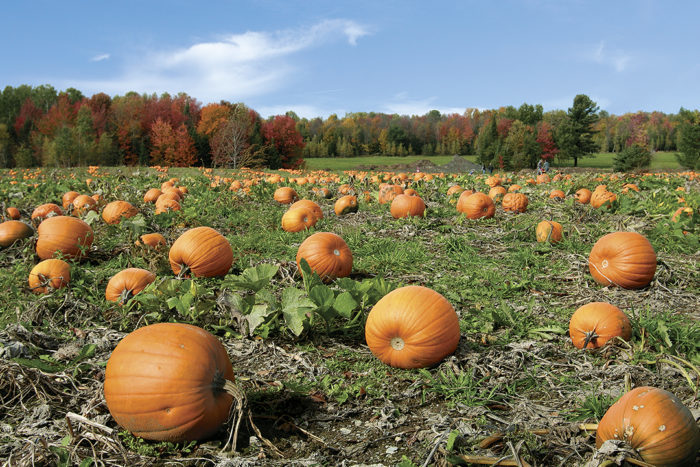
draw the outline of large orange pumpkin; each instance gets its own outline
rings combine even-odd
[[[547,242],[556,243],[562,240],[562,226],[559,222],[545,220],[540,222],[536,227],[536,238],[538,242]]]
[[[425,208],[425,204],[419,196],[413,196],[404,194],[400,194],[395,196],[391,203],[390,210],[392,216],[397,219],[406,217],[415,216],[424,217]]]
[[[334,205],[334,212],[339,216],[358,211],[358,206],[357,199],[355,195],[345,195],[337,200]]]
[[[323,213],[319,205],[313,201],[306,199],[302,199],[290,205],[288,209],[303,208],[310,210],[317,221],[323,219]]]
[[[54,216],[46,219],[38,226],[38,238],[36,246],[37,255],[42,259],[51,259],[56,253],[60,253],[64,258],[81,258],[93,243],[93,230],[89,225],[80,219],[68,216]]]
[[[67,191],[62,197],[62,204],[64,209],[68,209],[69,207],[72,203],[75,198],[80,195],[78,192],[74,191]]]
[[[63,212],[61,208],[57,205],[53,203],[47,203],[36,207],[32,213],[31,217],[32,221],[40,221],[47,217],[52,216],[62,216]]]
[[[600,190],[596,189],[591,195],[590,200],[590,204],[593,208],[597,209],[604,206],[610,208],[617,198],[615,194],[605,189]]]
[[[407,286],[392,291],[377,302],[368,315],[365,328],[365,336],[367,344],[374,355],[383,362],[393,367],[406,368],[419,368],[432,366],[456,350],[460,337],[459,319],[452,306],[442,295],[428,288],[420,286]]]
[[[492,187],[489,191],[488,196],[495,202],[499,202],[502,198],[507,192],[506,188],[500,185],[499,185]]]
[[[624,441],[637,451],[644,462],[657,466],[694,466],[700,449],[700,430],[691,412],[675,395],[662,389],[645,386],[636,388],[623,395],[618,401],[609,408],[599,423],[596,436],[596,447],[600,448],[604,442],[611,439]]]
[[[106,288],[105,296],[107,301],[117,302],[121,305],[126,303],[135,295],[142,291],[148,285],[154,281],[156,277],[153,273],[147,270],[139,268],[129,268],[121,271],[113,276],[109,281]]]
[[[157,201],[156,204],[155,214],[160,214],[165,213],[171,211],[180,211],[181,207],[179,202],[169,198],[167,198],[160,201]]]
[[[618,337],[628,341],[633,334],[630,322],[626,315],[616,306],[603,302],[593,302],[582,306],[575,311],[570,320],[569,327],[569,334],[575,347],[582,349],[603,347],[611,338]]]
[[[32,236],[33,232],[32,227],[25,223],[17,220],[9,220],[4,222],[0,223],[0,247],[7,247],[13,244],[15,241]]]
[[[137,436],[151,440],[177,442],[202,440],[213,436],[227,419],[233,400],[231,393],[240,393],[233,384],[234,376],[230,360],[224,347],[215,336],[196,326],[177,323],[157,323],[137,329],[121,340],[112,353],[107,363],[104,382],[104,394],[107,407],[115,421],[122,427]]]
[[[59,259],[48,259],[42,261],[33,267],[29,274],[28,281],[30,289],[34,294],[44,294],[60,288],[65,287],[69,284],[70,278],[70,265],[64,261]]]
[[[77,215],[81,215],[85,214],[89,211],[97,211],[97,201],[90,196],[86,195],[80,195],[76,197],[72,200],[73,209],[72,214]]]
[[[109,224],[118,224],[122,218],[130,218],[136,216],[139,212],[139,210],[129,203],[125,201],[118,200],[108,203],[104,208],[102,212],[102,217],[105,222]]]
[[[493,199],[489,196],[480,192],[476,192],[464,198],[457,206],[458,211],[464,213],[468,219],[493,218],[495,211],[495,205]]]
[[[521,193],[515,192],[510,192],[503,196],[501,204],[504,210],[513,212],[518,213],[526,212],[529,201],[526,195]]]
[[[316,272],[324,282],[329,282],[337,278],[349,276],[352,270],[353,260],[352,253],[344,240],[339,236],[333,233],[327,232],[319,232],[310,236],[302,242],[297,251],[296,260],[300,273],[301,271],[300,262],[302,258],[306,260],[312,271]]]
[[[160,189],[156,188],[150,188],[144,195],[144,202],[151,203],[155,203],[160,196],[161,196],[162,192]]]
[[[282,230],[289,232],[299,232],[313,227],[317,221],[315,214],[309,209],[304,207],[300,207],[296,208],[291,208],[283,214],[281,221]]]
[[[299,197],[296,191],[290,187],[280,187],[274,192],[273,196],[276,201],[281,204],[290,204],[296,201]]]
[[[172,245],[169,252],[169,261],[174,274],[182,274],[185,267],[184,273],[192,272],[196,277],[216,277],[225,275],[229,270],[233,262],[233,254],[232,249],[227,239],[213,228],[207,227],[197,227],[189,230],[182,234]]]
[[[653,278],[656,270],[657,261],[655,252],[651,244],[643,235],[632,232],[614,232],[601,237],[594,245],[589,256],[589,270],[595,281],[600,284],[606,286],[615,285],[627,289],[635,289],[647,286]]]

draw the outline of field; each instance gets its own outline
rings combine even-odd
[[[631,387],[653,386],[672,392],[698,417],[700,413],[700,244],[698,240],[699,177],[693,172],[626,175],[582,171],[538,185],[512,173],[499,175],[505,188],[517,183],[529,200],[526,213],[505,212],[498,202],[493,219],[468,220],[454,208],[458,197],[446,195],[451,184],[487,193],[490,187],[483,175],[414,176],[396,182],[415,189],[427,205],[424,217],[393,219],[388,204],[378,203],[379,179],[391,180],[392,173],[279,172],[281,179],[262,172],[142,167],[3,171],[0,180],[1,208],[15,207],[26,224],[37,205],[61,202],[68,190],[99,197],[98,210],[77,213],[94,231],[94,240],[79,259],[70,259],[70,285],[42,294],[33,294],[26,279],[37,262],[37,232],[0,250],[0,457],[10,465],[403,465],[490,465],[502,458],[509,465],[586,465],[596,453],[595,426],[612,403]],[[210,331],[226,348],[238,384],[248,399],[235,450],[231,449],[232,422],[207,441],[174,443],[146,441],[119,427],[106,406],[103,391],[106,364],[117,344],[131,331],[158,322],[190,323]],[[376,359],[365,342],[364,323],[371,309],[388,291],[408,285],[421,285],[444,295],[459,316],[460,339],[457,349],[434,366],[399,370]],[[633,290],[598,285],[589,272],[588,257],[595,242],[607,233],[630,230],[645,235],[657,254],[657,267],[650,285]],[[224,277],[192,279],[175,275],[168,261],[168,250],[183,233],[197,226],[210,226],[226,238],[233,252],[233,264]],[[575,310],[589,302],[610,302],[631,319],[631,339],[614,339],[599,349],[578,350],[569,338],[569,321]],[[324,285],[309,273],[301,276],[295,259],[300,243],[316,232],[334,232],[345,240],[354,257],[351,276]],[[282,230],[281,219],[288,207],[272,199],[279,186],[292,186],[301,198],[315,200],[324,215],[310,230],[293,233]],[[156,274],[156,280],[122,306],[104,299],[109,278],[128,267],[144,268]],[[186,190],[179,210],[156,214],[153,204],[144,202],[145,192],[169,180]],[[604,184],[618,199],[598,209],[575,201],[574,192]],[[108,225],[99,214],[106,202],[128,200],[140,213]],[[359,212],[338,216],[332,210],[342,184],[350,184],[359,197]],[[541,220],[560,221],[565,235],[559,243],[537,243],[534,229]],[[134,244],[143,233],[162,233],[168,245],[159,249]],[[329,199],[315,196],[319,186],[331,190]],[[550,199],[553,189],[562,189],[565,199]],[[595,466],[616,456],[599,454]]]

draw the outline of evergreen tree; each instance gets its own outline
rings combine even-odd
[[[486,165],[491,162],[493,162],[500,148],[496,116],[492,115],[488,124],[482,128],[477,137],[476,150],[479,162]]]
[[[587,96],[583,94],[579,94],[574,99],[573,107],[569,108],[567,113],[567,117],[559,128],[557,136],[557,144],[560,149],[560,158],[573,158],[575,168],[579,158],[589,155],[595,151],[597,147],[592,137],[594,133],[594,126],[598,119],[598,113],[599,107]]]
[[[693,112],[681,108],[679,114],[683,120],[678,129],[677,147],[680,152],[675,154],[680,165],[689,169],[696,169],[700,168],[700,115],[697,111]]]

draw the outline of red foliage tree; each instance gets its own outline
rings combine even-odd
[[[303,164],[302,151],[305,144],[301,135],[296,128],[296,123],[291,117],[278,115],[271,120],[265,122],[262,126],[262,133],[267,143],[273,144],[280,155],[281,164],[283,168],[296,168]]]
[[[68,94],[62,93],[58,97],[57,101],[41,119],[37,123],[37,128],[40,133],[45,136],[53,136],[56,132],[60,128],[73,126],[81,102],[71,103]]]
[[[552,131],[553,127],[547,121],[540,121],[537,125],[537,136],[536,140],[541,149],[541,158],[548,160],[552,160],[559,151],[554,141]]]

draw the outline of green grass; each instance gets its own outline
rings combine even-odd
[[[305,160],[307,169],[312,170],[329,170],[334,171],[351,170],[361,166],[373,165],[382,166],[389,166],[399,164],[410,164],[420,160],[428,159],[437,165],[443,165],[449,162],[453,156],[432,156],[415,155],[402,157],[380,156],[365,156],[349,158],[330,157],[320,158],[310,158]],[[612,169],[615,153],[597,153],[592,156],[579,159],[578,167],[587,168]],[[653,155],[651,164],[649,168],[653,170],[672,169],[680,169],[674,152],[658,152]],[[566,162],[555,162],[552,167],[573,167],[573,159]],[[478,162],[475,155],[463,156],[474,163]]]

